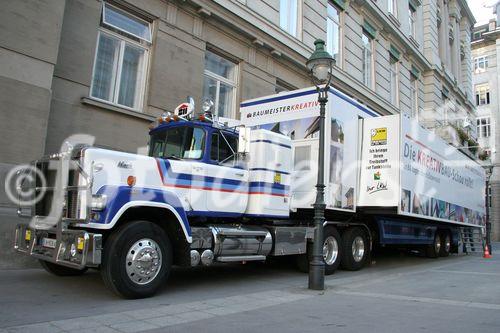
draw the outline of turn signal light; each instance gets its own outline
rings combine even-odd
[[[136,177],[132,176],[128,176],[127,178],[127,182],[128,186],[132,187],[133,186],[135,185],[136,181]]]
[[[179,116],[178,115],[174,115],[173,117],[174,121],[178,121],[179,120]]]

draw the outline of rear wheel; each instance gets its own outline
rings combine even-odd
[[[331,275],[336,271],[340,264],[341,258],[341,254],[340,249],[341,239],[340,235],[335,227],[331,226],[324,227],[323,236],[324,240],[323,245],[323,257],[325,264],[325,275]],[[309,263],[312,258],[312,252],[313,244],[308,242],[307,250],[307,254],[297,256],[297,266],[300,271],[305,273],[309,272]]]
[[[442,246],[440,234],[436,231],[434,238],[434,240],[432,244],[426,246],[426,256],[430,258],[436,258],[439,256]]]
[[[72,268],[60,265],[45,261],[46,260],[39,260],[40,263],[43,268],[48,272],[57,276],[78,276],[84,274],[87,270],[87,268],[79,269]]]
[[[361,269],[367,261],[369,254],[369,247],[368,238],[366,232],[362,228],[358,227],[354,227],[346,229],[342,236],[342,248],[341,250],[342,254],[341,267],[344,269],[353,271]]]
[[[154,295],[162,285],[170,273],[172,262],[172,253],[170,240],[164,230],[153,223],[145,221],[128,222],[109,237],[105,244],[101,269],[101,274],[105,285],[119,295],[126,298],[142,298]]]
[[[439,252],[439,256],[444,257],[450,256],[449,255],[451,251],[451,237],[449,232],[448,231],[444,231],[440,233],[440,235],[441,247]]]

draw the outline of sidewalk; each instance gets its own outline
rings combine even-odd
[[[435,332],[500,332],[500,255],[487,260],[477,256],[452,256],[437,260],[404,255],[387,255],[375,258],[377,263],[358,272],[339,271],[326,279],[327,291],[316,292],[306,289],[307,276],[286,265],[271,266],[265,265],[227,266],[196,269],[179,269],[174,271],[166,289],[156,297],[143,300],[123,300],[116,297],[104,288],[97,272],[91,272],[81,277],[59,278],[51,276],[40,270],[17,270],[0,272],[0,295],[0,333],[31,331],[44,332],[85,331],[106,332],[189,332],[193,331],[212,332],[330,332],[334,331],[351,332],[410,332],[427,330]],[[494,249],[500,249],[498,242]]]

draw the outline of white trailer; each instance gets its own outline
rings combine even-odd
[[[375,245],[425,246],[428,256],[448,255],[453,247],[457,251],[460,238],[460,227],[485,229],[485,172],[478,163],[445,142],[432,132],[425,129],[406,115],[380,115],[351,98],[330,87],[326,112],[325,156],[326,212],[327,223],[337,225],[341,232],[347,226],[355,224],[366,226]],[[254,128],[263,128],[289,136],[292,141],[294,164],[291,187],[291,211],[304,213],[310,210],[315,198],[315,188],[311,185],[316,183],[318,150],[318,126],[319,106],[316,100],[317,96],[315,88],[309,88],[242,102],[241,118],[244,125]]]

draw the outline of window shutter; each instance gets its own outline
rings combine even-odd
[[[418,7],[421,3],[420,4],[420,0],[409,0],[409,7],[414,11],[416,11]]]
[[[399,61],[401,56],[401,53],[398,51],[396,47],[395,47],[391,44],[390,46],[389,53],[392,58],[396,61]]]
[[[375,39],[376,35],[376,30],[373,26],[373,25],[369,23],[369,22],[365,20],[363,24],[363,28],[364,32],[365,32],[373,39]]]
[[[345,10],[346,9],[346,5],[345,0],[332,0],[334,4],[338,6],[341,10]]]
[[[412,65],[410,74],[416,79],[419,79],[420,75],[420,71],[413,65]]]

